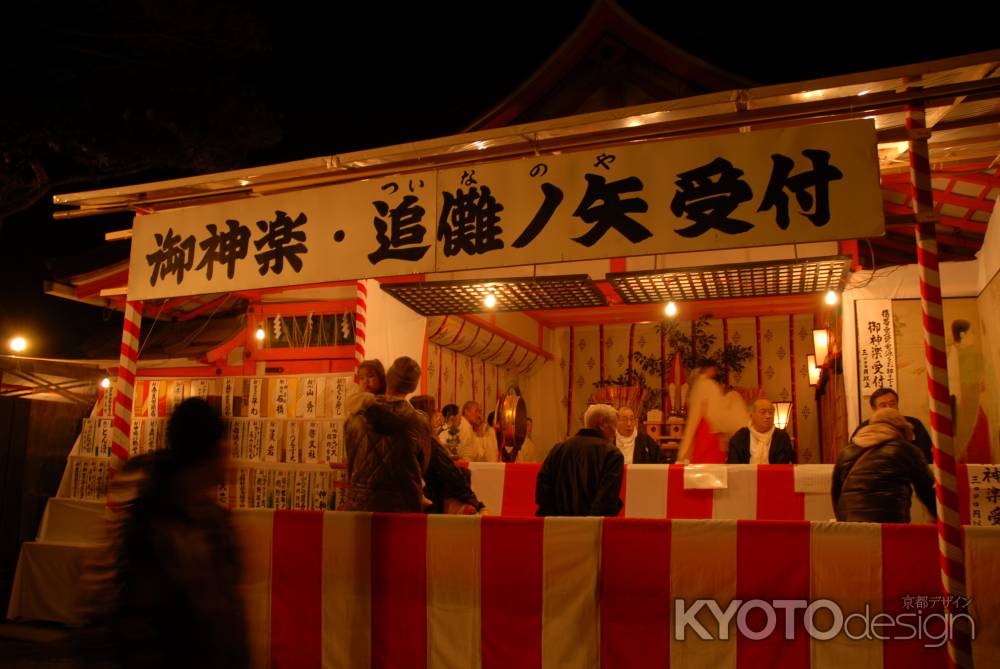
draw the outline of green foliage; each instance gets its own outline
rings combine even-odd
[[[657,332],[666,335],[669,352],[680,352],[682,363],[688,372],[696,368],[702,360],[709,359],[715,362],[724,373],[732,372],[738,374],[742,372],[746,362],[752,355],[751,347],[729,342],[725,343],[721,348],[712,349],[717,337],[713,333],[705,332],[711,315],[702,315],[692,322],[690,328],[682,329],[677,321],[665,321],[657,325]],[[643,356],[639,355],[646,360],[635,359],[648,373],[655,373],[658,367],[664,374],[669,366],[669,360],[663,362],[652,356]]]
[[[663,393],[660,387],[649,387],[645,377],[661,378],[667,375],[675,352],[679,352],[686,374],[690,374],[705,358],[715,362],[725,375],[731,372],[739,374],[752,355],[752,347],[729,342],[713,350],[717,337],[706,330],[711,315],[702,315],[684,328],[676,321],[664,321],[656,326],[657,333],[666,336],[668,354],[666,358],[637,351],[633,352],[634,367],[615,377],[594,382],[595,388],[611,391],[613,387],[632,388],[642,398],[643,412],[662,406]]]

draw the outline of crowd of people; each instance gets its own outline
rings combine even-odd
[[[474,402],[467,402],[459,421],[453,404],[438,411],[437,399],[430,395],[419,395],[406,399],[419,385],[421,370],[416,360],[405,356],[396,359],[387,372],[379,360],[366,360],[359,365],[357,376],[359,391],[349,397],[347,407],[349,416],[344,427],[348,475],[348,487],[339,510],[414,513],[428,512],[473,514],[484,512],[484,506],[472,491],[468,472],[454,463],[463,454],[469,461],[496,461],[498,454],[495,431],[482,421],[480,407]]]
[[[357,372],[360,392],[351,397],[345,433],[350,486],[340,509],[391,512],[481,513],[485,509],[470,488],[468,470],[455,465],[456,459],[468,462],[530,461],[538,451],[529,438],[513,458],[504,453],[493,413],[483,420],[481,405],[474,401],[438,408],[436,398],[425,394],[405,399],[419,385],[420,369],[416,361],[406,357],[397,359],[387,373],[378,361],[364,361]],[[862,423],[840,454],[833,474],[832,497],[838,520],[878,522],[910,522],[910,489],[934,513],[933,482],[927,469],[930,457],[929,437],[919,420],[899,414],[896,391],[884,388],[871,396],[872,417]],[[666,457],[658,442],[642,430],[634,407],[593,404],[586,410],[581,431],[550,449],[536,478],[537,515],[617,515],[621,508],[620,490],[625,465],[666,463]],[[688,399],[688,415],[678,460],[689,463],[796,464],[798,455],[789,433],[775,425],[775,405],[765,397],[754,398],[748,409],[736,393],[724,393],[713,362],[705,360],[692,379]]]
[[[87,570],[82,641],[87,658],[102,656],[121,667],[247,667],[249,660],[243,605],[237,591],[241,573],[240,554],[228,511],[217,502],[217,486],[224,482],[228,457],[224,424],[217,411],[201,398],[182,401],[169,420],[166,449],[130,459],[109,491],[117,509],[110,550]],[[358,391],[349,397],[345,427],[348,485],[339,510],[408,513],[486,514],[487,510],[471,489],[468,471],[457,460],[494,462],[536,455],[529,438],[519,451],[504,453],[494,415],[484,420],[477,402],[440,407],[433,395],[414,395],[422,372],[416,360],[401,356],[386,370],[378,360],[363,361],[356,372]],[[872,413],[840,451],[831,482],[837,520],[864,522],[909,522],[911,491],[934,513],[933,481],[928,471],[929,439],[919,420],[900,414],[896,392],[886,388],[870,396]],[[580,430],[548,451],[535,481],[538,516],[616,516],[623,507],[620,495],[625,464],[654,464],[666,461],[657,442],[640,429],[633,406],[589,405]],[[796,463],[796,452],[787,433],[774,426],[774,405],[764,397],[756,399],[727,440],[717,430],[721,389],[699,384],[716,384],[714,370],[708,364],[692,389],[698,425],[688,424],[690,453],[705,452],[712,461],[753,464]]]

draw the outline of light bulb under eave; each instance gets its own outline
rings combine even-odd
[[[100,385],[102,388],[107,389],[111,386],[111,382],[109,378],[106,377],[101,380]]]
[[[673,301],[671,301],[666,304],[664,311],[665,315],[669,317],[673,317],[677,315],[678,309],[676,303]]]
[[[22,352],[26,350],[27,346],[27,341],[24,337],[16,336],[9,340],[9,348],[16,353]]]
[[[839,300],[839,296],[837,292],[831,289],[826,293],[825,297],[825,301],[827,305],[836,305]]]
[[[255,333],[255,336],[258,341],[262,341],[266,338],[266,333],[263,327],[258,327]]]
[[[484,306],[488,309],[493,309],[496,305],[497,300],[494,294],[489,293],[484,297],[483,302]]]

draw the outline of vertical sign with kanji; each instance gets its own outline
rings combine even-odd
[[[300,463],[302,460],[300,453],[300,425],[298,420],[287,420],[284,425],[285,431],[285,461],[291,463]]]
[[[185,398],[185,381],[181,380],[174,380],[169,383],[167,401],[167,414],[173,413],[176,408]]]
[[[292,508],[298,510],[304,510],[308,508],[309,500],[309,471],[296,471],[293,473],[294,479],[292,501]]]
[[[292,473],[287,470],[280,469],[272,472],[273,480],[273,508],[280,509],[286,509],[290,508],[288,503],[289,481],[289,477]]]
[[[273,415],[278,418],[287,418],[289,415],[289,379],[280,376],[273,385]]]
[[[111,452],[113,420],[109,418],[102,418],[97,421],[98,426],[96,444],[96,451],[95,455],[99,457],[110,457]]]
[[[85,418],[81,420],[81,430],[78,443],[78,455],[90,456],[94,454],[94,442],[95,420],[90,418]]]
[[[248,403],[247,416],[251,418],[260,418],[263,414],[261,405],[263,388],[263,378],[255,377],[249,380],[249,384],[248,392],[244,394],[248,397]]]
[[[892,301],[888,299],[856,300],[856,312],[859,384],[860,395],[863,400],[880,388],[896,388],[896,366],[895,335],[892,314]]]
[[[161,414],[161,406],[160,408],[162,383],[161,381],[148,381],[148,396],[147,400],[148,404],[148,417],[159,417]]]
[[[322,392],[322,383],[325,379],[314,377],[306,377],[299,382],[298,389],[298,395],[296,405],[296,415],[303,418],[311,419],[317,417],[318,402]]]
[[[970,500],[970,524],[976,526],[1000,527],[1000,465],[975,465],[969,464],[968,469]]]
[[[236,504],[237,508],[250,508],[250,501],[248,498],[248,475],[251,471],[245,467],[239,467],[236,472],[236,485],[237,489],[236,493],[237,497]]]
[[[102,390],[102,402],[101,415],[105,417],[114,417],[114,405],[115,383],[112,383],[108,388]]]
[[[143,453],[142,444],[142,440],[143,418],[133,418],[131,423],[129,452],[131,457]]]
[[[345,376],[339,376],[335,378],[332,396],[332,412],[327,416],[339,420],[344,420],[346,417],[346,400],[348,393],[348,388],[350,381],[349,377]]]
[[[262,428],[262,420],[253,418],[246,420],[246,436],[244,437],[246,441],[245,452],[247,460],[259,461],[261,456]]]
[[[208,379],[197,379],[192,382],[192,396],[208,401],[212,385],[212,381]]]
[[[263,424],[262,447],[262,459],[266,462],[279,462],[282,443],[284,421],[272,420],[265,420]]]
[[[342,433],[343,427],[343,423],[339,421],[324,421],[324,431],[323,452],[325,461],[329,463],[339,463],[344,461],[343,454],[343,438]]]
[[[312,464],[318,463],[319,459],[320,433],[320,423],[317,421],[307,421],[304,426],[305,432],[303,436],[303,444],[304,462]]]
[[[223,417],[230,418],[233,416],[233,411],[234,381],[233,377],[228,376],[223,378],[222,382],[221,411]]]
[[[229,421],[229,432],[230,454],[233,459],[246,459],[246,422],[242,419],[232,417]]]
[[[145,451],[153,451],[161,447],[158,440],[158,420],[153,418],[147,418],[144,422],[144,431]]]
[[[254,483],[253,496],[253,508],[267,508],[269,505],[269,471],[261,467],[253,468],[253,479]]]

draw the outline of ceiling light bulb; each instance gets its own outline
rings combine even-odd
[[[495,307],[497,301],[495,295],[489,292],[484,298],[483,302],[486,307],[487,308],[491,309]]]
[[[837,304],[839,297],[837,292],[831,289],[826,293],[825,300],[826,304],[831,305],[831,306]]]
[[[106,377],[101,380],[100,384],[102,388],[106,389],[110,387],[111,383],[109,378]]]
[[[266,333],[263,327],[259,327],[256,331],[255,336],[258,341],[262,341],[266,338]]]
[[[16,336],[9,341],[9,346],[12,351],[17,352],[23,352],[27,347],[27,342],[25,338],[20,336]]]
[[[678,310],[675,301],[671,301],[666,304],[664,311],[666,315],[670,317],[676,316]]]

